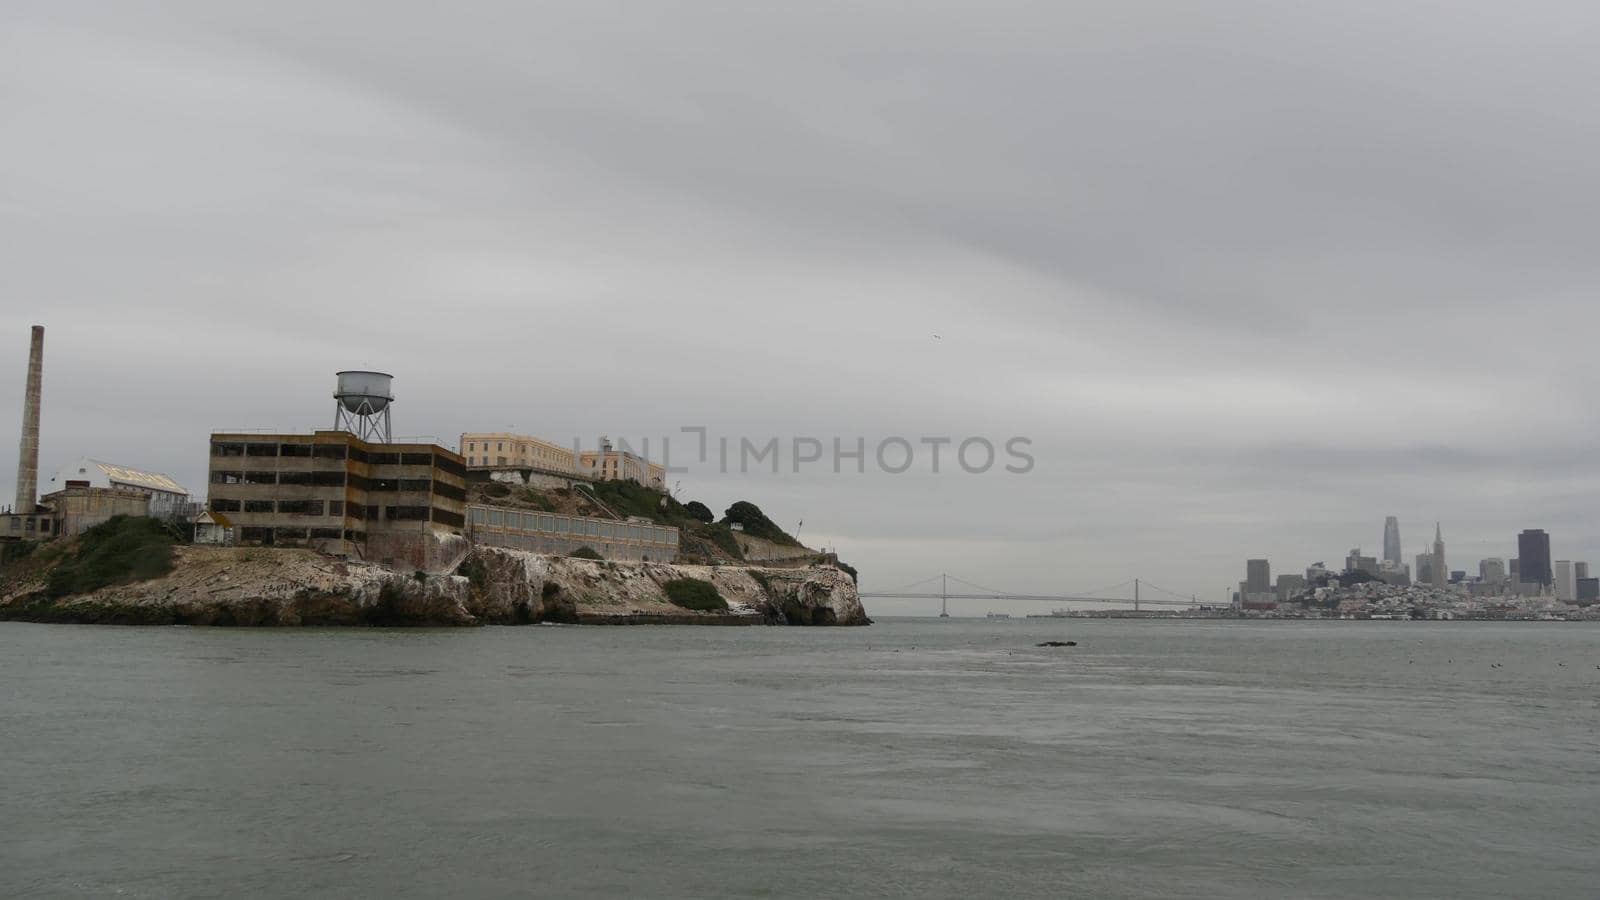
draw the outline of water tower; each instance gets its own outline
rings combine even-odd
[[[351,432],[364,441],[379,443],[391,443],[390,405],[394,399],[391,392],[392,375],[373,371],[348,370],[337,373],[336,414],[334,429]]]

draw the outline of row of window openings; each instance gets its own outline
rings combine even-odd
[[[38,517],[30,516],[26,517],[14,516],[10,518],[10,530],[26,532],[51,533],[53,525],[52,519],[45,517]]]
[[[267,544],[286,543],[308,540],[344,540],[364,542],[366,537],[364,532],[356,530],[331,528],[261,527],[252,527],[239,528],[238,539],[243,543]]]
[[[244,501],[222,498],[211,498],[210,507],[213,512],[233,512],[306,516],[348,516],[355,519],[377,520],[380,508],[376,505],[347,504],[341,501],[304,500],[292,501],[250,500]],[[465,523],[465,516],[451,511],[425,506],[384,506],[383,511],[386,521],[431,521],[453,527],[462,527]]]
[[[444,471],[459,475],[465,475],[464,465],[452,459],[428,453],[414,453],[379,451],[369,452],[360,448],[337,444],[267,443],[244,443],[212,442],[211,455],[219,457],[267,457],[316,458],[342,460],[346,459],[376,465],[411,465],[436,467]]]
[[[668,544],[673,543],[673,530],[637,524],[609,523],[544,514],[514,512],[473,508],[471,512],[473,524],[481,526],[504,527],[526,531],[594,537],[612,540],[629,540]]]
[[[264,471],[212,471],[211,480],[214,484],[279,485],[326,487],[350,487],[358,490],[378,492],[429,492],[451,499],[464,501],[466,497],[465,489],[429,479],[404,479],[370,478],[341,472],[308,471],[304,472],[286,471],[282,472]]]

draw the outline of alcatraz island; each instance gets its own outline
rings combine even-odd
[[[0,619],[120,624],[297,625],[654,624],[869,625],[858,595],[855,570],[831,553],[806,547],[747,500],[732,504],[720,519],[700,501],[683,502],[666,490],[663,466],[603,440],[595,451],[581,451],[528,435],[481,432],[463,434],[458,448],[391,440],[392,378],[387,373],[351,370],[337,373],[333,428],[306,433],[226,432],[209,435],[207,494],[201,502],[168,476],[85,458],[64,466],[39,497],[39,440],[44,328],[32,327],[14,506],[4,514],[0,542]]]

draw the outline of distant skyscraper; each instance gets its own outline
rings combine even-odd
[[[1552,582],[1552,574],[1549,536],[1543,529],[1526,529],[1518,536],[1519,564],[1519,577],[1522,582],[1549,586]]]
[[[1480,580],[1487,584],[1499,584],[1504,582],[1506,577],[1506,570],[1504,561],[1500,558],[1487,558],[1480,561]]]
[[[1588,562],[1582,561],[1576,561],[1574,564],[1575,577],[1578,579],[1585,579],[1590,577],[1590,568]]]
[[[1436,537],[1433,547],[1431,566],[1432,584],[1437,587],[1442,587],[1446,585],[1449,574],[1445,559],[1445,547],[1442,538],[1442,529],[1436,522]]]
[[[1420,585],[1433,583],[1433,554],[1425,552],[1415,555],[1415,571],[1413,575],[1414,583]]]
[[[1362,556],[1359,548],[1353,548],[1346,557],[1345,566],[1345,573],[1353,573],[1359,571],[1363,571],[1370,575],[1377,575],[1379,570],[1377,558]]]
[[[1553,580],[1557,599],[1568,603],[1576,601],[1576,586],[1574,566],[1572,561],[1561,560],[1553,563]]]
[[[1265,559],[1252,559],[1247,561],[1247,593],[1256,594],[1273,592],[1269,561]]]
[[[1403,565],[1401,541],[1397,516],[1388,516],[1385,523],[1383,546],[1383,560],[1392,563],[1396,568]]]

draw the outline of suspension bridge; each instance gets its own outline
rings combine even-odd
[[[1196,595],[1184,595],[1136,578],[1114,585],[1080,593],[1064,594],[1019,594],[988,588],[946,573],[941,574],[889,591],[859,593],[862,599],[938,599],[941,604],[940,617],[948,617],[949,601],[1012,601],[1045,603],[1057,605],[1080,603],[1131,605],[1133,610],[1140,611],[1148,607],[1173,607],[1196,608],[1200,605]],[[955,583],[957,589],[952,592],[950,583]]]

